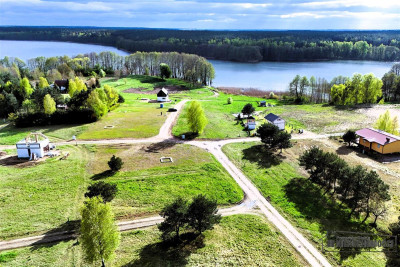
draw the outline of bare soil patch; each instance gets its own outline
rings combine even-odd
[[[11,166],[19,168],[31,167],[40,164],[43,160],[44,162],[45,158],[41,158],[35,161],[30,161],[26,159],[20,159],[16,156],[9,156],[1,157],[0,155],[0,165],[3,166]]]

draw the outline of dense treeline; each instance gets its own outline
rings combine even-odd
[[[96,43],[113,46],[133,52],[139,51],[150,52],[180,52],[194,54],[208,58],[224,60],[248,62],[267,61],[303,61],[344,59],[393,61],[400,60],[400,31],[218,31],[142,29],[94,28],[48,27],[2,27],[0,33],[0,39],[21,40],[46,40],[69,41],[84,43]]]
[[[329,193],[341,201],[342,205],[346,205],[350,210],[349,217],[355,214],[357,217],[362,213],[366,214],[363,221],[364,223],[372,213],[376,216],[375,220],[384,212],[380,212],[385,208],[385,202],[390,200],[389,190],[389,186],[385,184],[375,171],[369,171],[361,166],[351,167],[335,153],[325,152],[317,147],[313,147],[303,153],[299,159],[301,165],[310,173],[309,180],[323,189],[325,194]]]
[[[185,80],[194,83],[200,83],[204,85],[210,85],[215,75],[214,69],[211,63],[204,58],[196,55],[173,52],[169,53],[150,52],[150,53],[139,52],[126,56],[121,56],[113,52],[102,52],[98,54],[93,52],[88,54],[78,55],[72,58],[67,56],[53,57],[38,57],[28,60],[27,64],[23,61],[17,58],[10,58],[6,57],[0,61],[0,65],[11,69],[16,76],[27,76],[36,79],[45,75],[52,83],[55,80],[63,78],[65,79],[73,77],[76,75],[87,76],[100,74],[104,71],[109,74],[114,74],[117,76],[132,74],[136,74],[157,76],[161,76],[160,69],[160,64],[167,64],[171,71],[171,77]]]
[[[392,66],[391,70],[382,77],[382,92],[386,101],[389,102],[396,102],[400,101],[400,63],[399,63]]]

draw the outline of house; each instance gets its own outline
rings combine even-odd
[[[54,146],[50,144],[50,143],[49,139],[44,135],[40,133],[32,133],[29,135],[24,139],[23,139],[16,144],[18,158],[24,158],[29,159],[40,158],[44,157],[49,150]]]
[[[250,131],[250,130],[254,130],[256,127],[256,121],[254,117],[253,116],[249,116],[247,119],[247,123],[245,125],[246,129]]]
[[[63,92],[68,92],[69,82],[68,78],[67,80],[55,80],[53,86],[56,85],[57,85],[60,90],[63,94]]]
[[[157,101],[160,102],[167,102],[169,101],[168,92],[165,88],[162,88],[157,94]]]
[[[266,107],[267,106],[266,101],[260,101],[259,103],[259,107]]]
[[[365,128],[360,130],[356,131],[356,135],[359,136],[358,143],[360,147],[364,150],[369,151],[374,151],[383,154],[400,153],[400,137],[393,135],[383,131],[371,128]]]
[[[264,117],[268,122],[277,126],[280,130],[284,130],[285,128],[285,120],[284,120],[278,116],[272,113],[270,113]]]

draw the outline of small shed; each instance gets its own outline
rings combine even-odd
[[[157,101],[160,102],[168,102],[169,100],[168,91],[164,88],[162,88],[157,94]]]
[[[40,133],[32,133],[29,135],[24,139],[23,139],[16,144],[18,158],[33,159],[34,157],[39,158],[43,158],[50,149],[51,145],[49,139],[44,135]]]
[[[247,123],[245,125],[246,129],[249,130],[254,130],[256,127],[256,121],[254,117],[253,116],[249,116],[247,119]]]
[[[267,105],[266,101],[260,101],[259,104],[260,107],[266,107]]]
[[[270,113],[264,117],[268,122],[277,126],[280,130],[284,130],[285,128],[285,120],[284,120],[278,116],[272,113]]]

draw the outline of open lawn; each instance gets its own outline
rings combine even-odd
[[[88,167],[93,180],[102,180],[117,184],[119,191],[116,198],[112,202],[116,215],[121,219],[130,219],[159,212],[164,205],[179,196],[189,199],[198,194],[202,193],[217,200],[219,205],[229,205],[239,202],[243,197],[243,193],[240,188],[213,156],[202,149],[187,145],[178,145],[170,143],[115,146],[98,146],[94,159]],[[108,170],[107,162],[113,154],[120,157],[124,160],[123,170],[111,176]],[[160,163],[160,157],[172,157],[173,163]]]
[[[258,101],[262,101],[262,98],[258,98],[239,95],[229,95],[222,93],[217,97],[208,99],[200,102],[203,108],[208,121],[208,123],[204,131],[198,138],[215,139],[232,138],[242,136],[247,136],[247,133],[244,128],[235,118],[232,114],[240,113],[242,109],[247,103],[251,103],[256,109],[256,111],[261,111],[265,109],[265,107],[258,107]],[[173,134],[176,136],[181,136],[182,134],[191,135],[187,124],[185,113],[191,102],[188,102],[185,106],[185,108],[179,118],[176,125],[173,129]],[[228,96],[233,98],[233,104],[227,104]],[[267,100],[267,102],[275,104],[277,100]],[[264,121],[260,118],[258,124],[260,124]],[[247,120],[243,120],[244,123]]]
[[[307,237],[312,240],[317,248],[321,248],[320,241],[324,236],[328,230],[335,230],[365,232],[373,232],[376,231],[365,225],[360,225],[356,219],[348,220],[348,211],[340,208],[338,203],[334,201],[326,195],[316,186],[308,182],[306,172],[299,167],[298,162],[298,155],[313,144],[318,144],[318,141],[296,141],[293,148],[285,150],[282,155],[272,155],[264,150],[261,143],[241,143],[229,144],[223,147],[224,152],[252,181],[265,197],[269,197],[272,204]],[[335,260],[338,265],[347,266],[398,266],[399,262],[387,260],[385,253],[365,253],[354,252],[350,254],[327,253],[327,257]],[[378,221],[378,225],[383,224],[384,229],[388,222],[382,222]],[[355,164],[354,160],[351,164]]]
[[[11,125],[0,124],[0,145],[12,145],[26,137],[30,132],[40,132],[50,137],[53,141],[66,140],[71,140],[73,134],[80,139],[100,139],[123,138],[143,138],[155,136],[157,135],[161,126],[165,122],[167,109],[182,99],[191,99],[208,98],[214,95],[209,89],[203,88],[196,89],[186,82],[175,79],[168,79],[164,82],[161,78],[139,75],[120,79],[110,78],[106,78],[101,81],[102,85],[108,84],[116,88],[125,98],[125,102],[98,121],[93,123],[82,125],[63,125],[47,126],[27,128],[16,128]],[[147,103],[140,100],[142,98],[156,99],[155,93],[147,94],[147,91],[166,86],[181,88],[190,88],[193,90],[184,90],[169,96],[173,101],[170,103],[165,103],[162,109],[158,103]],[[140,93],[124,93],[125,89],[139,88],[144,92]],[[114,126],[114,128],[105,129],[104,126]],[[160,115],[163,111],[163,116]]]
[[[35,165],[27,166],[3,166],[8,163],[4,159],[0,159],[0,239],[12,239],[23,236],[40,234],[39,233],[56,229],[61,230],[68,226],[68,221],[72,221],[79,218],[79,208],[83,200],[83,196],[89,181],[89,176],[86,171],[86,165],[89,161],[90,153],[85,147],[65,146],[60,150],[70,152],[70,156],[65,160],[60,160],[57,158],[48,159]]]
[[[175,249],[161,246],[159,237],[160,235],[156,227],[151,227],[144,229],[126,232],[122,233],[121,243],[112,266],[153,266],[252,266],[307,266],[304,261],[291,246],[264,218],[254,215],[233,215],[235,216],[224,217],[219,225],[215,226],[214,230],[206,231],[204,239],[198,239],[189,243],[183,247],[180,253]],[[83,261],[81,247],[76,241],[70,241],[59,243],[14,250],[0,253],[0,264],[5,267],[18,266],[91,266]]]

